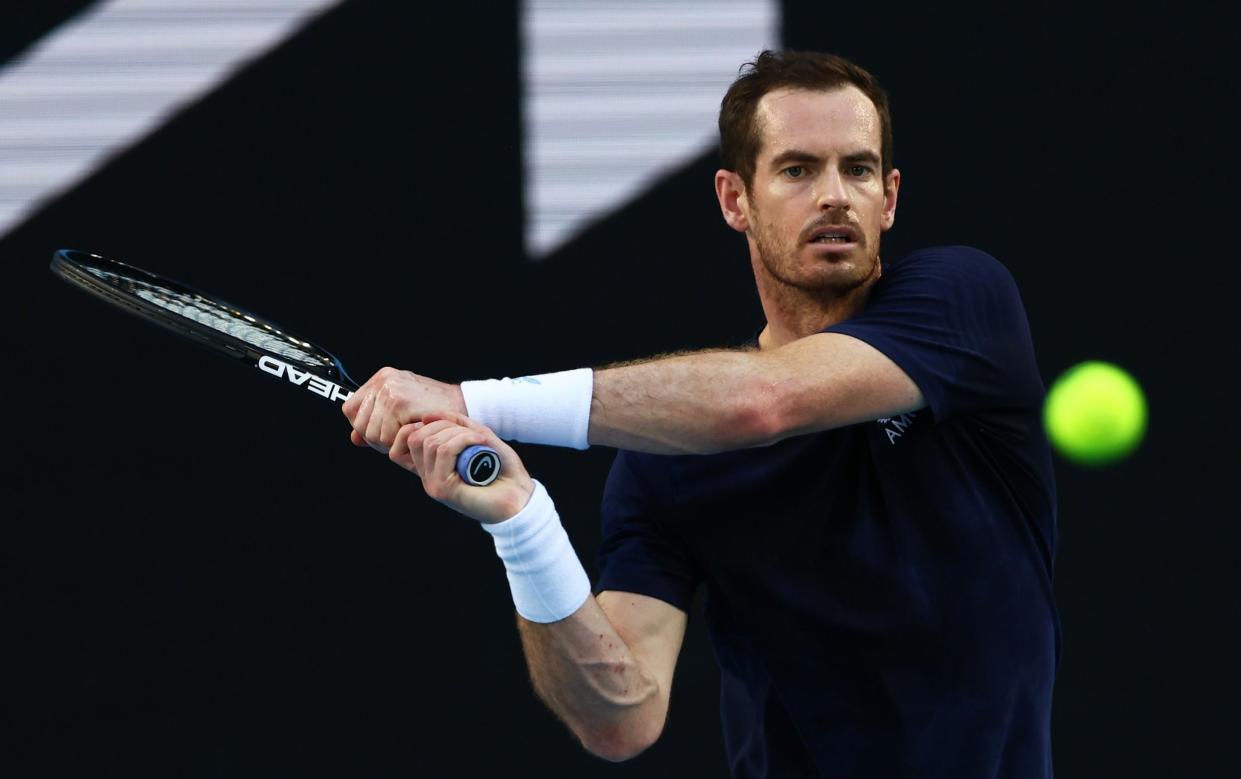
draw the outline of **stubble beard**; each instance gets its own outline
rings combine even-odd
[[[878,275],[879,257],[879,242],[877,237],[872,248],[867,241],[860,247],[861,259],[854,267],[857,272],[849,273],[830,272],[803,277],[795,275],[800,245],[796,237],[790,245],[772,237],[774,230],[764,226],[753,234],[760,262],[769,276],[781,285],[823,300],[843,298],[868,283]],[[823,260],[826,265],[831,261]]]

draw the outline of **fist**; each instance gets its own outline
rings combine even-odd
[[[358,446],[369,446],[383,452],[388,452],[402,427],[413,422],[421,421],[424,415],[437,412],[448,412],[464,415],[466,410],[463,396],[458,385],[444,383],[406,371],[385,367],[368,379],[341,407],[352,428],[351,441]]]
[[[484,523],[497,523],[512,517],[524,508],[534,490],[534,483],[514,450],[496,436],[490,429],[463,415],[449,412],[424,415],[420,421],[408,424],[400,428],[389,451],[389,459],[420,476],[424,489],[429,496],[463,514]],[[484,487],[472,486],[462,480],[457,471],[458,456],[468,447],[477,444],[489,446],[499,453],[501,473],[495,481]]]

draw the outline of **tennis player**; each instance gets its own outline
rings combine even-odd
[[[1050,711],[1059,651],[1059,622],[1052,589],[1056,495],[1049,452],[1039,424],[1043,389],[1021,298],[1007,269],[982,251],[962,246],[927,248],[890,261],[880,257],[880,236],[894,224],[901,175],[893,165],[888,98],[870,73],[837,56],[797,52],[763,52],[728,89],[719,117],[723,168],[714,177],[724,221],[746,237],[766,325],[751,348],[688,353],[615,367],[449,385],[394,368],[377,372],[344,406],[355,444],[374,446],[420,477],[428,495],[482,522],[506,566],[530,673],[538,693],[591,752],[614,761],[638,755],[659,737],[694,592],[704,590],[705,618],[720,666],[723,732],[732,774],[738,777],[1051,777]],[[591,587],[547,492],[501,439],[576,447],[619,447],[604,493],[598,581]],[[474,442],[500,450],[504,477],[488,488],[467,487],[454,473],[455,455]]]

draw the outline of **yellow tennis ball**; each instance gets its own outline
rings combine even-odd
[[[1142,389],[1132,376],[1116,365],[1100,361],[1086,361],[1078,364],[1065,371],[1052,385],[1047,395],[1044,408],[1044,424],[1049,440],[1064,457],[1078,464],[1092,466],[1105,465],[1123,459],[1135,450],[1144,436],[1147,420],[1147,403]]]

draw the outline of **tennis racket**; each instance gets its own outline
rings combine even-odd
[[[126,263],[77,250],[61,249],[54,253],[50,268],[53,274],[77,288],[137,316],[243,362],[286,383],[303,388],[334,403],[346,401],[359,386],[348,374],[340,360],[322,347],[293,334],[266,319],[190,287]],[[499,453],[489,447],[474,444],[458,456],[457,471],[463,482],[484,487],[500,475]]]

